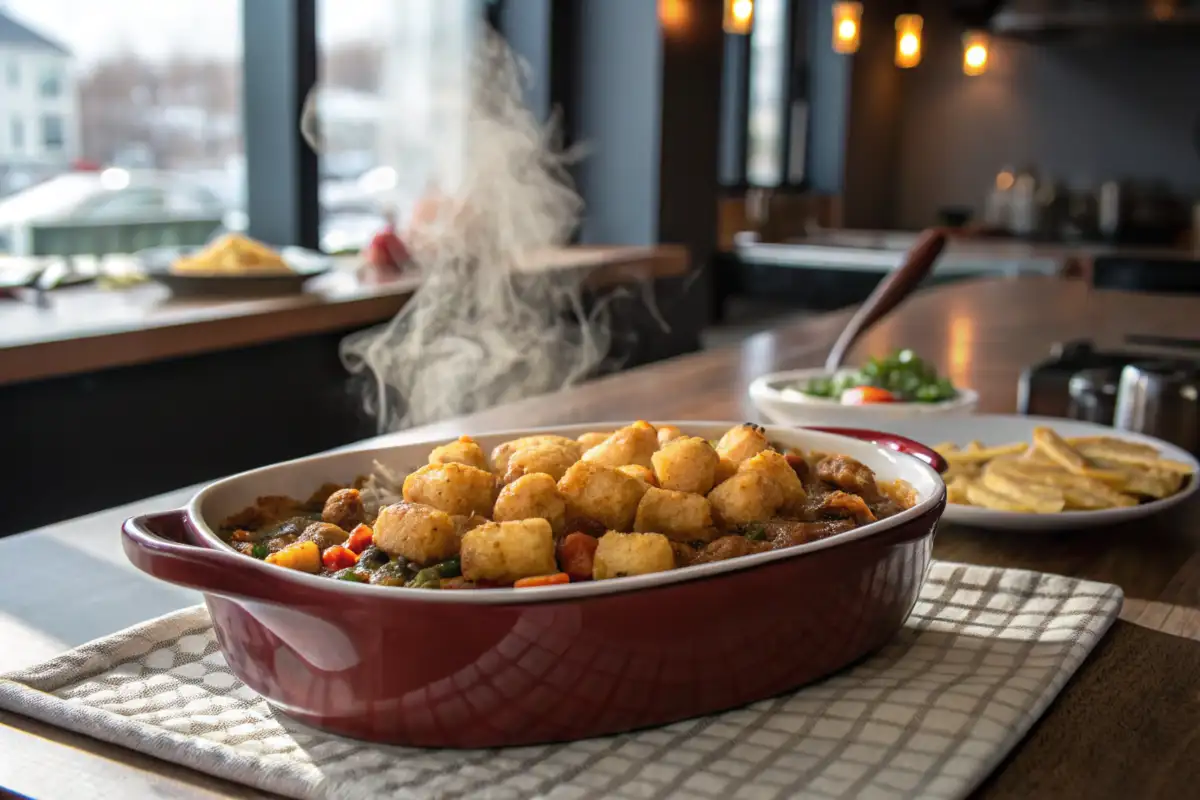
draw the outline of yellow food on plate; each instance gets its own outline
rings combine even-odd
[[[263,244],[238,234],[227,234],[217,239],[196,253],[178,259],[171,265],[171,271],[177,274],[197,274],[228,275],[274,273],[288,273],[292,271],[280,254]]]
[[[1137,505],[1142,502],[1163,499],[1179,492],[1193,476],[1191,464],[1165,458],[1151,445],[1105,436],[1065,438],[1049,427],[1039,426],[1033,430],[1032,441],[989,446],[973,441],[961,447],[949,441],[935,447],[949,465],[944,475],[949,503],[976,506],[999,511],[1051,514],[1066,511],[1096,511]]]

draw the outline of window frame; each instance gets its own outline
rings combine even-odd
[[[321,232],[320,209],[320,157],[309,147],[300,131],[300,117],[308,94],[317,83],[319,56],[316,0],[257,0],[242,3],[243,73],[243,123],[246,169],[246,209],[249,235],[275,245],[292,245],[318,250]],[[501,13],[504,0],[479,0],[480,18],[493,23]]]
[[[804,160],[799,181],[793,178],[796,172],[792,162],[794,110],[798,102],[811,103],[808,39],[812,28],[813,4],[803,0],[785,0],[784,17],[783,89],[780,100],[779,116],[781,128],[779,140],[781,179],[776,186],[760,186],[750,183],[748,176],[751,77],[753,73],[753,48],[751,42],[753,31],[748,35],[725,34],[721,119],[721,186],[727,191],[739,192],[761,188],[773,191],[807,191],[810,187],[808,165],[810,148],[811,114],[806,115]]]

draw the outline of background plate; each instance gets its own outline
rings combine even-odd
[[[169,287],[176,296],[216,295],[223,296],[263,296],[300,293],[306,281],[333,268],[333,259],[325,254],[294,247],[285,247],[278,252],[293,271],[288,273],[254,274],[233,275],[220,273],[210,274],[174,274],[170,266],[179,258],[196,252],[202,248],[185,248],[156,248],[141,251],[136,255],[149,278]]]

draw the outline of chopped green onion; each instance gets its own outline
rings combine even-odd
[[[269,554],[269,549],[266,544],[260,542],[253,545],[251,549],[251,556],[261,560],[266,558]]]

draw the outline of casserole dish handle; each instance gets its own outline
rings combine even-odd
[[[207,593],[275,602],[285,602],[290,584],[282,579],[273,569],[267,569],[234,552],[214,549],[190,543],[192,532],[186,511],[178,510],[129,518],[122,526],[122,544],[127,557],[143,572],[170,583]]]
[[[885,448],[912,456],[922,461],[934,469],[940,474],[945,472],[948,466],[944,458],[934,450],[913,440],[894,434],[866,429],[831,427],[808,427],[804,429],[833,434],[868,441]]]

